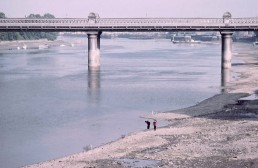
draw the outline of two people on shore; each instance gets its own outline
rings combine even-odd
[[[157,121],[155,119],[153,122],[154,131],[156,131],[157,125]],[[147,129],[150,129],[150,121],[146,120],[145,122],[147,125]]]

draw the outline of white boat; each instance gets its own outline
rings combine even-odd
[[[182,43],[197,44],[202,42],[200,41],[196,41],[191,38],[191,36],[173,36],[173,39],[172,37],[171,41],[176,44],[177,43]]]
[[[255,41],[253,44],[253,46],[258,45],[258,41]]]
[[[22,49],[18,46],[17,49],[18,50]]]
[[[201,42],[200,41],[196,41],[192,39],[189,41],[171,41],[175,44],[180,43],[195,44],[200,44]]]

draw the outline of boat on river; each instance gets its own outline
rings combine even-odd
[[[191,38],[191,36],[173,36],[171,40],[174,44],[180,43],[184,43],[195,44],[201,43],[201,41],[197,41]]]

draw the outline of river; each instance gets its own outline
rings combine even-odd
[[[0,158],[0,167],[18,167],[64,156],[83,151],[85,147],[95,147],[116,139],[131,132],[143,130],[146,126],[143,119],[138,116],[146,113],[166,111],[190,106],[221,92],[221,47],[219,43],[210,44],[186,45],[173,44],[167,39],[150,39],[146,40],[120,39],[101,39],[101,72],[88,72],[87,63],[87,38],[63,38],[75,44],[73,47],[67,46],[39,50],[35,49],[29,50],[1,50],[0,55]]]

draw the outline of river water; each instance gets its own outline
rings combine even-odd
[[[168,40],[101,39],[101,72],[88,72],[87,65],[87,38],[65,38],[70,42],[75,43],[74,47],[66,46],[40,50],[16,50],[1,51],[0,58],[0,167],[18,167],[64,156],[82,151],[86,145],[95,147],[116,139],[131,132],[143,130],[146,126],[143,119],[139,117],[143,114],[160,111],[166,111],[189,106],[220,92],[221,78],[221,71],[220,67],[221,53],[220,44],[178,45],[172,43]]]

